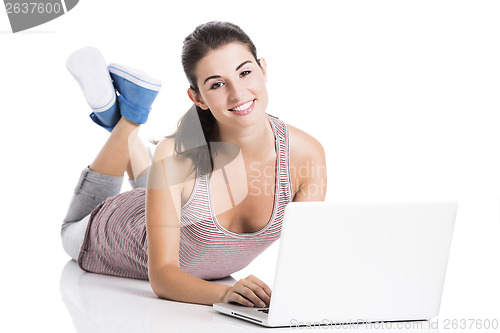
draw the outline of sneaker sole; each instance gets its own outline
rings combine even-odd
[[[139,70],[118,64],[110,64],[108,67],[109,72],[121,77],[137,85],[150,90],[155,91],[159,91],[161,87],[162,82],[154,78]]]
[[[108,69],[102,54],[96,49],[92,47],[88,47],[75,51],[69,58],[66,64],[67,69],[73,76],[79,84],[90,107],[96,112],[102,112],[107,110],[116,102],[116,95]]]

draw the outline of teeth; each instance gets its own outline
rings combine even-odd
[[[250,107],[253,101],[250,101],[238,107],[233,109],[235,111],[242,111]]]

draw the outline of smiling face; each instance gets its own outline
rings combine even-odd
[[[262,119],[268,104],[268,96],[266,86],[266,67],[265,62],[262,58],[259,64],[245,46],[239,43],[232,43],[210,51],[198,63],[195,70],[199,94],[192,89],[188,89],[188,94],[195,104],[205,110],[210,110],[220,125],[232,126],[236,124],[243,125],[248,125]]]

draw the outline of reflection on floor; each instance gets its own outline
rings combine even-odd
[[[63,268],[60,281],[61,297],[70,315],[78,333],[104,333],[179,332],[215,332],[219,333],[228,332],[280,332],[301,329],[327,329],[339,331],[381,332],[385,331],[396,332],[438,332],[432,329],[416,329],[376,327],[371,328],[361,325],[327,326],[281,328],[269,329],[215,312],[211,306],[200,305],[177,302],[160,299],[153,293],[148,281],[121,278],[90,273],[82,271],[74,260],[70,260]],[[216,282],[231,285],[237,281],[233,278],[229,277]]]
[[[76,328],[77,332],[105,332],[109,333],[116,332],[124,333],[129,332],[165,332],[165,329],[177,331],[193,331],[186,328],[196,329],[197,327],[206,331],[212,331],[209,324],[214,321],[213,316],[222,316],[213,311],[211,306],[189,304],[159,299],[153,292],[148,281],[121,278],[85,272],[80,269],[75,261],[71,260],[64,267],[61,275],[60,286],[62,300],[66,306]],[[231,284],[237,281],[229,277],[223,280],[218,280],[219,283]],[[215,332],[220,332],[222,327],[213,326]]]

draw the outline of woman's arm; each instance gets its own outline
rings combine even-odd
[[[326,195],[327,185],[327,173],[325,153],[321,144],[312,136],[292,126],[287,125],[289,130],[290,150],[290,164],[294,194],[293,201],[324,201]]]
[[[208,282],[193,276],[181,270],[179,265],[180,215],[182,188],[182,183],[179,179],[183,166],[180,159],[176,160],[173,148],[173,140],[167,139],[159,144],[155,152],[154,162],[150,170],[146,202],[146,221],[148,248],[148,264],[149,280],[152,288],[156,295],[162,298],[185,302],[205,304],[211,304],[222,301],[229,287],[219,284]]]
[[[240,280],[233,287],[203,280],[181,270],[179,262],[180,220],[180,213],[183,184],[182,177],[188,178],[182,172],[191,169],[180,159],[176,159],[173,153],[173,140],[164,140],[156,149],[154,162],[151,168],[149,177],[146,204],[146,218],[148,249],[148,261],[149,281],[154,292],[159,297],[171,300],[209,305],[221,302],[236,302],[249,306],[261,306],[261,302],[269,304],[271,292],[268,286],[253,276]]]

